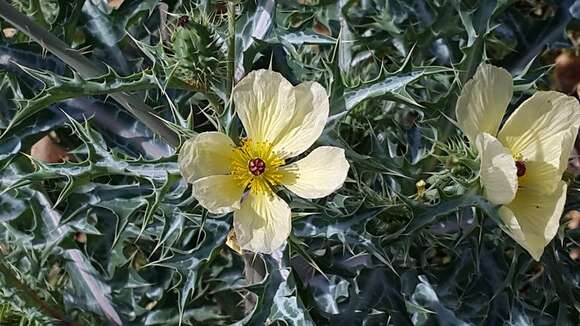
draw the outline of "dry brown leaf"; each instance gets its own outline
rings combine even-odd
[[[580,225],[580,212],[576,210],[571,210],[573,211],[569,211],[566,215],[566,220],[568,220],[568,228],[571,229],[575,229],[579,227]]]
[[[55,163],[70,160],[70,156],[66,150],[55,142],[51,137],[47,135],[34,144],[31,149],[31,156],[37,159],[50,163]]]
[[[580,249],[578,248],[574,248],[570,251],[569,255],[572,260],[576,261],[580,260]]]
[[[324,25],[318,22],[317,21],[314,25],[313,29],[316,33],[328,36],[331,36],[331,31]]]
[[[5,28],[2,30],[4,37],[5,37],[9,39],[15,36],[17,32],[17,29],[13,28]]]
[[[243,254],[242,250],[237,241],[234,229],[231,229],[229,233],[228,234],[226,244],[229,248],[241,255]]]
[[[85,244],[87,241],[87,237],[86,233],[82,232],[78,231],[80,232],[76,232],[74,236],[75,241],[79,242],[77,243]]]
[[[154,300],[150,302],[145,306],[145,309],[150,311],[151,310],[158,304],[158,301]]]
[[[112,8],[116,10],[117,9],[123,4],[124,0],[108,0],[108,5]]]
[[[563,51],[555,60],[555,67],[554,74],[556,85],[557,90],[561,91],[567,94],[574,94],[577,90],[577,86],[580,81],[580,57],[577,56],[569,51]]]

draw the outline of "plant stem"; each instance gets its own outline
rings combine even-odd
[[[0,273],[3,274],[6,283],[12,287],[18,293],[19,297],[31,305],[37,308],[45,314],[55,319],[60,321],[64,325],[73,325],[66,318],[64,313],[49,305],[45,302],[29,287],[25,283],[21,282],[11,269],[2,262],[0,262]]]
[[[228,97],[230,96],[235,82],[235,50],[236,52],[235,43],[235,37],[236,39],[235,30],[235,1],[228,1],[227,5],[228,21],[228,44],[227,79],[227,85],[226,89]]]
[[[35,22],[16,10],[4,0],[0,0],[0,17],[6,19],[9,23],[45,48],[75,70],[83,77],[97,77],[106,73],[103,69],[78,52],[72,49],[66,44]],[[128,111],[152,130],[167,141],[171,146],[176,147],[180,144],[178,135],[160,120],[153,109],[135,96],[125,93],[115,93],[110,95]]]

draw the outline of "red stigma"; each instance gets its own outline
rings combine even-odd
[[[264,161],[263,160],[259,158],[255,158],[255,159],[249,161],[248,166],[249,170],[253,175],[258,176],[264,173],[266,169],[266,165]]]
[[[526,166],[524,161],[520,160],[516,161],[515,162],[515,163],[517,171],[517,176],[520,177],[524,176],[526,172]]]

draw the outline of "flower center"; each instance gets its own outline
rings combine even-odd
[[[526,166],[524,161],[522,160],[516,160],[515,163],[517,171],[517,176],[520,177],[524,176],[526,172]]]
[[[257,142],[250,139],[244,139],[239,147],[233,149],[234,153],[230,168],[230,172],[239,185],[256,193],[271,193],[273,188],[281,183],[283,176],[279,168],[286,163],[278,154],[273,151],[273,145],[268,142]]]
[[[248,162],[248,167],[250,171],[253,175],[258,176],[264,173],[266,169],[266,167],[265,163],[262,159],[258,158],[253,159]]]

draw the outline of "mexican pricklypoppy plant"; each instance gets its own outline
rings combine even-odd
[[[283,186],[302,198],[319,198],[327,196],[342,186],[349,168],[343,149],[326,146],[318,147],[302,159],[289,163],[288,160],[300,155],[310,148],[322,132],[329,114],[329,102],[325,89],[318,83],[306,82],[294,87],[278,73],[267,70],[258,70],[247,75],[234,89],[233,98],[237,113],[246,131],[246,137],[240,140],[239,147],[225,134],[217,132],[204,132],[185,142],[179,154],[179,163],[182,174],[192,185],[193,195],[203,207],[212,213],[219,214],[234,212],[234,229],[240,248],[256,252],[270,253],[282,245],[291,232],[291,213],[288,204],[277,195],[276,191]]]
[[[481,162],[480,179],[485,195],[492,204],[501,205],[499,212],[507,233],[524,248],[528,251],[535,260],[539,260],[545,247],[555,236],[565,204],[567,185],[561,179],[566,168],[569,156],[580,125],[580,106],[575,98],[556,92],[537,92],[519,106],[500,129],[500,124],[512,97],[512,79],[510,74],[503,69],[483,63],[478,69],[473,79],[466,83],[457,102],[456,113],[458,124],[472,144],[477,147]]]

